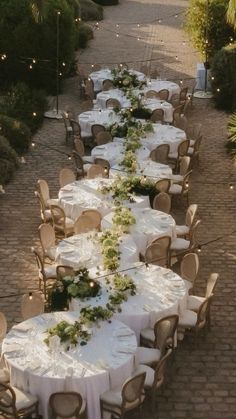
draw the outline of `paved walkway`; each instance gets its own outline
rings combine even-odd
[[[212,272],[220,272],[220,277],[212,309],[212,329],[205,341],[200,340],[198,349],[193,349],[188,339],[179,344],[173,363],[169,369],[165,387],[159,394],[157,410],[151,414],[147,404],[145,408],[145,418],[172,419],[172,418],[187,419],[236,419],[236,335],[235,331],[236,315],[235,307],[236,301],[235,281],[236,273],[235,261],[236,257],[235,233],[230,234],[235,228],[235,189],[231,191],[228,185],[231,181],[236,184],[235,168],[225,153],[226,128],[227,116],[222,112],[216,111],[208,101],[195,100],[193,109],[188,117],[194,121],[202,121],[204,138],[201,150],[199,166],[195,167],[191,182],[190,202],[199,203],[199,215],[202,221],[199,237],[201,243],[223,236],[222,240],[203,247],[200,256],[201,267],[198,283],[199,292],[203,292],[207,276]],[[90,47],[79,56],[79,65],[87,71],[94,62],[109,63],[128,61],[132,67],[139,69],[142,62],[152,59],[152,68],[155,64],[163,77],[171,79],[188,79],[183,83],[190,85],[195,74],[196,64],[199,58],[188,43],[185,35],[181,28],[183,13],[188,4],[187,0],[160,0],[154,4],[153,0],[121,0],[120,6],[105,8],[105,20],[100,23]],[[49,183],[52,197],[56,197],[58,189],[58,174],[61,167],[73,165],[65,156],[43,146],[36,146],[26,157],[26,164],[22,164],[16,174],[14,179],[6,188],[6,195],[0,195],[0,264],[1,296],[22,292],[37,287],[37,273],[34,260],[29,247],[39,245],[37,230],[40,221],[38,207],[34,197],[35,184],[38,178],[45,178]],[[35,139],[56,148],[57,150],[70,152],[71,146],[65,147],[64,130],[62,122],[45,120],[41,130],[37,134]],[[60,97],[60,108],[69,108],[79,113],[81,104],[77,86],[78,82],[76,78],[67,81],[64,94]],[[10,325],[21,320],[19,297],[0,299],[0,310],[5,312]],[[158,23],[152,21],[157,18],[162,20]],[[176,213],[181,218],[179,206]]]

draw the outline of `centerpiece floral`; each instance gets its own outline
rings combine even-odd
[[[137,76],[137,75],[130,72],[129,70],[125,69],[113,69],[112,71],[111,69],[113,83],[114,85],[124,91],[131,88],[137,88],[141,89],[144,86],[146,86],[146,81],[140,81]]]
[[[122,177],[118,176],[115,180],[112,185],[108,187],[104,186],[100,191],[105,194],[112,192],[112,198],[117,202],[121,202],[127,200],[134,203],[134,195],[144,195],[155,196],[158,192],[155,186],[155,182],[142,176],[136,176]]]
[[[129,173],[135,173],[137,169],[137,162],[135,153],[131,150],[126,150],[124,154],[122,161],[118,164],[122,167]]]
[[[119,233],[113,230],[107,230],[103,232],[101,238],[100,236],[100,241],[102,249],[103,261],[103,265],[104,269],[106,269],[110,271],[115,271],[119,266],[120,253],[119,248]]]
[[[131,209],[120,205],[115,208],[114,213],[112,220],[114,226],[119,229],[120,232],[127,233],[129,232],[130,226],[134,225],[136,222],[136,220],[134,216],[131,211]]]
[[[50,342],[50,338],[54,336],[59,336],[61,344],[65,343],[67,346],[71,344],[73,345],[77,345],[78,343],[82,346],[86,344],[92,335],[85,329],[83,324],[81,322],[77,321],[76,320],[74,324],[71,324],[66,321],[62,321],[55,325],[55,326],[48,329],[47,332],[48,336],[47,337],[44,341],[48,346]]]
[[[108,309],[101,306],[97,306],[93,307],[89,306],[81,309],[80,316],[81,321],[86,325],[90,327],[95,323],[97,324],[100,321],[108,320],[112,317],[113,313],[113,311]]]

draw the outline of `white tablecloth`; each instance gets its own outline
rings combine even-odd
[[[128,100],[122,90],[118,89],[111,89],[107,91],[103,91],[97,94],[97,99],[96,97],[97,102],[97,106],[102,109],[106,109],[106,103],[109,98],[110,100],[110,98],[119,100],[120,103],[122,108],[126,108],[131,106],[130,100]]]
[[[144,255],[147,247],[153,240],[166,235],[172,238],[176,238],[176,225],[175,221],[172,216],[159,211],[153,209],[147,208],[142,209],[132,208],[132,212],[136,219],[136,223],[130,227],[130,232],[137,246],[140,253]],[[101,224],[102,229],[111,228],[112,224],[113,212],[111,212],[104,217]]]
[[[88,76],[93,80],[95,93],[96,92],[101,91],[103,87],[103,81],[106,79],[113,80],[113,77],[110,69],[101,69],[101,70],[93,72]],[[129,70],[131,73],[136,75],[140,81],[144,80],[145,79],[145,75],[142,73],[135,70]]]
[[[172,169],[167,165],[155,162],[150,159],[149,159],[139,163],[136,172],[137,175],[142,175],[152,179],[156,182],[161,179],[166,178],[171,178],[172,174]],[[128,176],[130,175],[126,171],[122,171],[120,165],[116,165],[111,168],[109,175],[111,177],[124,176]]]
[[[173,113],[174,109],[171,103],[161,100],[153,98],[148,98],[146,99],[142,99],[142,103],[143,105],[146,109],[150,109],[152,111],[156,109],[163,109],[164,113],[164,121],[168,123],[171,123],[173,120]]]
[[[28,320],[12,328],[5,339],[3,345],[3,352],[11,373],[11,384],[16,386],[37,396],[39,400],[40,411],[44,419],[48,419],[48,401],[51,394],[58,391],[75,391],[80,392],[87,402],[87,419],[101,419],[99,398],[102,393],[110,388],[123,383],[131,374],[134,366],[134,354],[137,344],[135,334],[123,324],[113,319],[111,323],[103,322],[100,329],[95,328],[92,338],[85,347],[80,346],[68,352],[62,350],[58,357],[56,370],[54,369],[52,355],[43,341],[46,337],[45,330],[63,320],[73,323],[79,316],[79,312],[63,312],[46,314]],[[37,335],[29,341],[28,331],[31,327],[37,331]],[[118,335],[123,335],[124,327],[128,334],[124,337]],[[121,351],[129,351],[134,353],[126,353]]]
[[[107,124],[112,124],[119,121],[120,120],[119,116],[114,113],[111,109],[105,109],[101,110],[94,110],[81,113],[78,117],[82,132],[84,136],[90,136],[92,135],[91,130],[92,125],[96,124],[100,124],[105,126]]]
[[[94,157],[102,158],[108,160],[111,166],[118,164],[123,160],[124,156],[124,148],[122,142],[110,142],[112,143],[108,143],[101,146],[97,146],[92,149],[91,154]],[[137,161],[139,162],[145,160],[149,157],[150,153],[150,150],[146,147],[143,146],[136,151]]]
[[[61,241],[58,245],[56,251],[56,260],[57,264],[67,265],[77,269],[81,267],[86,267],[88,268],[100,266],[102,265],[101,247],[99,239],[103,233],[87,233],[76,235]],[[136,245],[133,239],[130,235],[123,235],[120,239],[119,249],[120,253],[120,268],[123,269],[126,267],[131,265],[139,260],[139,253]]]
[[[134,269],[124,272],[133,279],[137,287],[135,296],[129,296],[128,300],[121,305],[121,312],[115,314],[115,318],[121,321],[127,325],[136,333],[137,341],[139,342],[141,329],[148,327],[153,327],[156,321],[165,316],[172,314],[179,314],[186,309],[187,292],[184,281],[176,274],[173,271],[153,265],[146,266],[139,262]],[[107,291],[108,287],[104,280],[100,280],[102,284],[102,293],[100,297],[92,298],[84,302],[78,299],[71,299],[70,309],[75,310],[79,310],[88,304],[92,306],[100,305],[105,306],[108,301],[108,295]]]
[[[101,191],[102,186],[111,186],[115,179],[109,179],[97,178],[95,179],[84,179],[67,185],[60,189],[59,194],[59,202],[68,217],[76,220],[83,211],[87,209],[97,209],[101,214],[103,216],[109,213],[114,207],[113,201],[111,193],[104,195]],[[150,206],[149,197],[145,196],[134,196],[134,203],[124,203],[131,207],[133,206],[143,208]]]
[[[162,80],[150,79],[152,80],[147,82],[147,86],[142,90],[145,92],[151,90],[157,91],[158,92],[163,89],[167,89],[169,92],[169,98],[167,99],[170,99],[173,94],[179,94],[181,89],[179,85],[173,82]]]

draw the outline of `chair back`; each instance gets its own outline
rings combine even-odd
[[[202,135],[199,135],[195,141],[193,146],[194,152],[195,153],[197,153],[199,151],[202,140]]]
[[[182,88],[179,94],[180,102],[180,103],[184,103],[187,99],[188,87],[184,87],[186,88]]]
[[[89,111],[93,109],[93,103],[92,99],[86,99],[88,100],[84,100],[81,105],[81,110],[82,112],[86,112]]]
[[[191,169],[190,171],[186,173],[183,179],[182,186],[182,194],[184,195],[188,193],[189,189],[189,181],[192,171]]]
[[[196,214],[198,207],[198,205],[196,204],[191,204],[188,208],[186,213],[185,220],[185,224],[189,227],[191,227],[193,224]]]
[[[84,176],[84,163],[82,158],[74,149],[72,152],[72,155],[76,169],[77,175],[77,179],[80,176]]]
[[[96,230],[100,230],[102,217],[101,213],[97,210],[93,209],[87,209],[82,212],[83,215],[88,215],[91,219],[92,217]]]
[[[212,296],[207,297],[204,301],[200,306],[197,313],[197,321],[195,327],[196,329],[200,329],[204,327],[206,324],[211,302],[212,298]]]
[[[110,164],[108,160],[101,158],[95,158],[94,160],[94,164],[103,167],[104,171],[104,176],[107,175],[105,176],[109,177]]]
[[[187,155],[188,150],[189,146],[189,142],[190,143],[188,139],[181,141],[178,147],[178,157],[182,157],[186,155]]]
[[[80,137],[75,137],[74,140],[74,146],[76,153],[78,153],[80,157],[83,157],[85,153],[84,144],[82,140],[81,141]]]
[[[157,91],[153,90],[147,90],[145,94],[146,98],[154,98],[159,99],[159,93]]]
[[[145,262],[155,264],[159,266],[168,266],[169,262],[169,251],[171,242],[171,238],[168,236],[164,236],[159,238],[158,238],[151,243],[151,244],[147,246],[145,254]]]
[[[184,115],[180,115],[180,116],[175,122],[175,127],[184,130],[182,131],[186,131],[188,125],[188,121],[186,116]]]
[[[67,168],[64,168],[60,170],[59,176],[59,180],[60,188],[62,188],[67,185],[74,182],[76,179],[76,177],[74,173],[71,169]]]
[[[199,266],[199,258],[197,254],[195,253],[188,253],[182,258],[180,266],[180,273],[182,278],[187,280],[193,283],[193,285],[198,274]]]
[[[98,146],[101,145],[106,144],[112,141],[112,136],[110,132],[106,131],[102,131],[97,134],[95,138],[95,142],[96,142]]]
[[[99,124],[93,124],[91,127],[91,129],[92,135],[95,139],[96,137],[99,132],[103,132],[105,131],[105,127],[103,125]]]
[[[172,353],[172,348],[168,348],[165,354],[160,360],[157,364],[155,369],[154,378],[152,386],[153,389],[158,389],[163,384],[165,377],[165,372],[167,364],[169,358]]]
[[[61,112],[63,122],[66,130],[71,126],[70,123],[68,116],[68,113],[66,112]]]
[[[158,146],[150,153],[150,157],[153,161],[157,161],[155,162],[166,164],[168,160],[168,156],[170,151],[170,146],[167,144],[162,144]]]
[[[50,395],[49,401],[49,405],[51,409],[52,419],[79,419],[80,417],[83,401],[82,397],[79,393],[73,392],[58,392]]]
[[[41,179],[40,178],[37,182],[38,191],[46,209],[48,206],[47,202],[50,198],[50,196],[48,184],[45,180]]]
[[[167,101],[169,97],[169,93],[168,89],[162,89],[158,92],[158,96],[160,100],[162,100]]]
[[[42,294],[36,293],[30,293],[22,296],[21,303],[21,313],[24,321],[25,320],[37,316],[44,313],[44,298]]]
[[[161,192],[157,195],[156,195],[153,201],[153,209],[155,209],[164,212],[168,214],[170,213],[171,205],[171,197],[165,192]]]
[[[91,217],[88,215],[83,214],[79,216],[75,222],[74,226],[74,230],[75,234],[87,233],[88,232],[97,229],[96,220]]]
[[[46,223],[40,225],[38,230],[41,244],[44,256],[48,250],[56,245],[56,241],[55,232],[51,224],[46,224]]]
[[[152,69],[150,72],[150,78],[153,79],[157,79],[157,77],[160,77],[160,73],[156,70],[158,69]]]
[[[92,179],[98,177],[106,177],[106,174],[104,172],[104,167],[101,166],[97,164],[92,164],[88,170],[87,173],[87,178]]]
[[[197,241],[196,234],[197,236],[197,231],[201,223],[201,220],[197,220],[196,222],[190,229],[189,236],[190,234],[190,246],[191,248],[196,247]]]
[[[183,109],[184,105],[181,104],[176,107],[175,108],[173,114],[173,124],[176,125],[174,124],[178,123],[179,117],[180,119],[182,112],[183,114]]]
[[[121,104],[119,100],[115,98],[109,98],[108,100],[107,98],[106,104],[106,108],[116,108],[121,109]]]
[[[58,265],[56,268],[56,274],[57,280],[61,280],[65,278],[66,277],[73,277],[75,276],[75,272],[73,268],[69,266],[63,265]]]
[[[110,79],[106,79],[103,81],[102,88],[103,91],[107,91],[115,88],[114,84],[113,83]]]
[[[39,203],[40,207],[40,213],[42,221],[45,223],[49,220],[46,219],[45,212],[46,208],[43,200],[41,197],[41,196],[38,191],[35,191],[34,193]]]
[[[168,193],[168,192],[170,188],[171,183],[170,179],[160,179],[160,180],[156,182],[155,187],[159,192],[164,192]]]
[[[155,123],[157,122],[161,122],[162,124],[164,117],[164,110],[162,109],[154,109],[152,113],[150,118],[151,122]]]
[[[33,247],[31,247],[31,250],[35,257],[37,265],[39,272],[39,274],[44,276],[44,264],[38,251]]]
[[[207,298],[213,295],[219,275],[218,273],[212,273],[208,278],[207,282],[206,291],[205,297]]]
[[[52,205],[50,206],[52,217],[53,223],[53,227],[55,232],[65,233],[66,228],[65,221],[66,217],[65,213],[63,209],[57,205]]]
[[[154,326],[154,334],[155,338],[154,343],[154,347],[159,349],[161,352],[161,354],[164,354],[166,350],[167,346],[174,347],[174,337],[178,326],[179,316],[177,315],[170,315],[165,317],[164,317],[157,321]]]
[[[128,407],[130,403],[134,404],[137,403],[137,407],[142,401],[142,397],[144,388],[144,384],[146,375],[146,371],[142,373],[138,374],[133,377],[126,380],[122,387],[122,407],[124,408]]]
[[[179,169],[179,174],[183,176],[185,176],[189,168],[190,164],[190,157],[188,156],[184,156],[180,158]]]
[[[7,418],[10,417],[15,418],[13,419],[18,418],[18,415],[16,407],[16,397],[15,393],[13,389],[10,385],[6,384],[0,382],[0,411],[1,413],[5,413]]]
[[[5,316],[3,312],[0,312],[0,341],[1,341],[5,338],[7,330],[7,321]]]
[[[76,135],[81,136],[81,129],[80,125],[76,120],[69,118],[69,122],[72,129],[73,135]]]
[[[177,108],[180,104],[179,95],[180,94],[176,93],[172,95],[169,101],[172,104],[173,108]]]
[[[90,78],[89,78],[85,80],[85,92],[86,96],[90,99],[94,99],[95,97],[94,88],[94,84],[92,79]]]

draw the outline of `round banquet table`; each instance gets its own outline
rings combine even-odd
[[[175,221],[171,215],[163,213],[163,212],[148,208],[132,208],[131,212],[136,217],[136,223],[130,227],[130,232],[137,246],[140,253],[144,256],[147,247],[153,240],[163,236],[169,236],[172,238],[176,238],[176,225]],[[101,225],[102,229],[112,228],[112,220],[114,213],[112,212],[105,216],[102,220]]]
[[[61,241],[57,246],[55,260],[58,265],[67,265],[77,269],[84,267],[88,268],[100,266],[102,265],[102,260],[101,247],[99,239],[103,233],[92,232],[72,236]],[[139,261],[139,253],[136,245],[131,235],[126,234],[120,237],[119,241],[120,261],[120,268],[123,269]]]
[[[103,109],[106,109],[106,103],[108,99],[116,99],[119,101],[122,108],[126,108],[131,106],[131,103],[129,99],[127,99],[123,91],[119,89],[111,89],[107,91],[103,91],[97,94],[96,100],[97,102],[97,106]]]
[[[151,90],[158,92],[163,89],[167,89],[169,91],[169,95],[168,99],[170,99],[173,94],[179,94],[181,89],[179,85],[173,82],[165,80],[161,80],[151,79],[151,80],[147,82],[147,86],[142,89],[141,92],[145,92]]]
[[[114,205],[112,196],[112,192],[104,195],[101,191],[101,188],[105,186],[111,186],[115,179],[94,178],[96,179],[85,179],[78,181],[76,181],[61,188],[59,192],[59,203],[64,210],[67,217],[69,217],[75,221],[85,209],[97,209],[101,214],[103,216],[109,213],[113,209]],[[133,195],[133,202],[124,202],[125,206],[133,207],[133,206],[142,208],[150,207],[149,196],[139,196]]]
[[[167,165],[163,164],[153,161],[150,159],[140,162],[139,163],[135,175],[141,175],[150,178],[156,182],[161,179],[166,178],[171,178],[172,176],[172,169]],[[116,165],[111,167],[111,169],[109,173],[110,178],[111,178],[119,176],[129,176],[129,172],[128,174],[127,171],[121,169],[120,165]]]
[[[154,98],[146,98],[148,99],[143,98],[142,101],[143,107],[152,111],[156,109],[163,109],[164,113],[164,122],[171,123],[172,123],[173,119],[173,113],[174,109],[171,103],[170,103],[166,101]]]
[[[113,80],[113,77],[110,69],[101,69],[101,70],[93,72],[88,76],[92,79],[92,80],[94,84],[94,88],[95,92],[98,92],[102,90],[103,85],[103,81],[107,79],[112,80]],[[132,69],[128,71],[131,72],[129,73],[136,75],[139,81],[140,80],[141,81],[145,79],[145,75],[142,73]]]
[[[135,283],[137,288],[135,296],[129,296],[127,300],[120,306],[121,312],[114,313],[115,318],[121,321],[131,328],[135,332],[137,340],[139,343],[141,329],[154,326],[155,322],[161,318],[171,314],[180,314],[186,309],[187,291],[184,280],[171,270],[154,265],[147,266],[140,262],[135,265],[135,269],[131,269],[123,272],[131,277]],[[77,298],[72,299],[70,305],[70,310],[78,310],[88,305],[94,306],[99,305],[106,306],[110,289],[105,280],[106,279],[99,279],[102,286],[102,292],[99,297],[91,298],[86,301],[82,301]],[[100,271],[100,276],[104,273]]]
[[[128,327],[116,320],[101,323],[101,328],[94,328],[91,340],[84,346],[77,347],[66,352],[62,347],[56,358],[53,359],[52,353],[44,342],[46,329],[54,326],[59,322],[63,320],[73,323],[78,319],[79,312],[59,312],[45,314],[30,319],[19,324],[11,329],[3,343],[3,351],[5,360],[10,370],[11,376],[11,384],[38,397],[40,411],[44,419],[49,419],[48,401],[51,394],[60,391],[77,391],[87,400],[87,419],[101,419],[99,398],[102,393],[115,386],[120,385],[131,375],[134,365],[134,355],[137,345],[135,334]],[[35,337],[29,337],[32,329],[37,333]]]
[[[154,133],[147,133],[146,136],[141,138],[141,144],[146,147],[151,151],[153,150],[158,146],[164,144],[168,144],[170,147],[170,152],[172,153],[177,152],[178,146],[182,140],[186,139],[186,133],[182,130],[171,125],[164,125],[157,123],[153,124]],[[112,142],[123,142],[124,139],[120,137],[114,137]]]
[[[111,109],[100,109],[93,110],[81,113],[78,117],[79,124],[80,124],[83,135],[84,136],[90,136],[92,135],[91,128],[93,124],[109,125],[120,121],[120,120],[119,116],[114,113]]]
[[[96,158],[102,158],[108,160],[111,166],[118,164],[123,160],[124,156],[124,147],[122,143],[123,142],[109,142],[111,143],[103,144],[104,145],[94,147],[91,152],[92,157]],[[137,161],[139,162],[145,160],[149,157],[150,153],[149,149],[143,146],[142,145],[135,153],[137,157]]]

